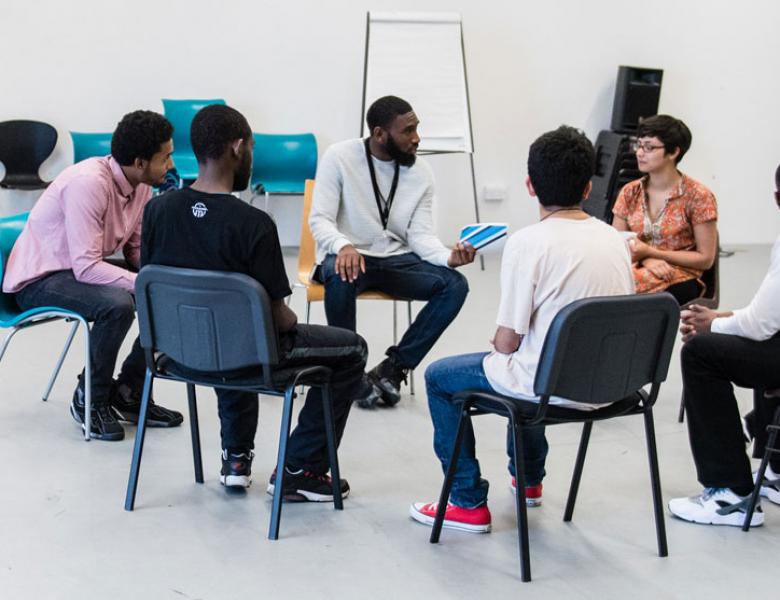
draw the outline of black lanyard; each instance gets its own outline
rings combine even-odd
[[[379,189],[371,153],[369,146],[370,138],[366,138],[364,142],[367,161],[371,178],[372,185],[378,210],[383,227],[386,231],[392,204],[396,191],[399,178],[399,163],[395,161],[395,171],[389,195],[386,201]],[[384,201],[384,209],[382,205]]]

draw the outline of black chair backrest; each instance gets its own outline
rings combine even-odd
[[[0,121],[0,161],[5,166],[6,172],[4,180],[12,180],[18,176],[30,176],[38,179],[38,171],[41,165],[52,153],[57,141],[57,130],[47,123],[27,120]]]
[[[278,363],[278,340],[271,313],[271,302],[263,287],[248,275],[226,272],[175,268],[149,264],[141,269],[136,281],[136,296],[141,345],[148,350],[164,353],[180,365],[198,371],[229,371],[257,365],[270,366]]]
[[[581,402],[604,404],[623,399],[651,382],[659,384],[666,378],[679,320],[679,305],[669,293],[587,298],[570,303],[556,315],[547,333],[536,374],[534,388],[537,395],[557,396]]]

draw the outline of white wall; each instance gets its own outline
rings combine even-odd
[[[252,0],[135,0],[131,2],[32,0],[5,0],[0,7],[0,119],[31,118],[51,122],[61,134],[54,156],[44,165],[43,176],[49,179],[72,161],[68,130],[111,131],[122,114],[140,107],[161,111],[161,97],[222,97],[244,113],[257,132],[315,132],[322,149],[334,141],[358,135],[366,10],[460,11],[463,17],[475,140],[478,185],[506,185],[510,194],[505,202],[481,204],[483,220],[508,220],[516,228],[535,219],[535,206],[523,187],[527,147],[539,133],[565,123],[583,128],[592,138],[609,123],[618,64],[664,68],[660,110],[683,118],[693,130],[694,144],[681,167],[711,187],[720,201],[722,243],[767,243],[776,239],[778,220],[771,200],[773,170],[780,159],[780,33],[780,3],[772,0],[656,0],[651,3],[626,0],[520,2],[516,0],[378,0],[368,3],[344,0],[275,2]],[[443,239],[451,241],[458,226],[473,219],[467,156],[440,156],[432,158],[439,185],[439,225]],[[36,194],[1,191],[0,215],[30,207]],[[278,215],[283,240],[295,235],[298,199]]]

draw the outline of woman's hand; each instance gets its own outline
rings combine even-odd
[[[646,268],[656,277],[669,282],[674,276],[674,270],[669,263],[661,259],[645,258],[642,262],[642,266]]]
[[[629,249],[630,247],[633,262],[641,262],[645,259],[650,257],[652,249],[652,247],[637,238],[633,238],[629,240]]]

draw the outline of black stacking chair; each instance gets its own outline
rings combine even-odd
[[[761,488],[769,461],[773,454],[780,454],[780,448],[777,444],[777,437],[780,430],[780,407],[775,410],[773,422],[767,428],[768,437],[760,466],[756,476],[754,489],[747,509],[743,526],[743,531],[749,531],[753,513],[758,502]],[[753,390],[755,394],[764,394],[764,389]]]
[[[125,503],[125,510],[133,511],[146,427],[145,422],[154,379],[166,379],[185,383],[187,388],[196,483],[204,483],[196,402],[195,385],[233,389],[284,397],[275,489],[269,535],[270,540],[278,538],[287,451],[296,385],[320,386],[322,391],[335,509],[343,510],[338,466],[333,411],[330,395],[330,369],[320,366],[280,369],[277,334],[272,318],[269,298],[260,284],[249,276],[235,273],[186,269],[150,265],[141,269],[136,281],[136,296],[141,345],[145,352],[147,366],[138,425]],[[240,377],[225,377],[225,372],[242,373]]]
[[[560,311],[551,324],[541,354],[534,385],[539,402],[525,401],[500,395],[465,390],[456,396],[463,404],[452,455],[442,488],[430,542],[438,543],[464,432],[474,415],[497,414],[508,418],[514,438],[514,457],[517,485],[516,506],[522,581],[531,581],[522,438],[524,426],[582,422],[584,425],[563,521],[571,521],[593,421],[642,414],[645,424],[659,556],[667,556],[667,548],[652,409],[658,395],[661,382],[666,378],[679,318],[679,305],[669,293],[657,294],[591,298],[575,301]],[[593,404],[604,404],[603,408],[588,411],[548,404],[552,396]],[[641,388],[651,383],[649,394]]]
[[[47,123],[25,120],[13,120],[0,123],[0,159],[6,170],[4,178],[0,183],[0,187],[10,189],[32,190],[45,188],[49,183],[40,179],[38,172],[41,165],[52,153],[57,141],[57,130]]]

